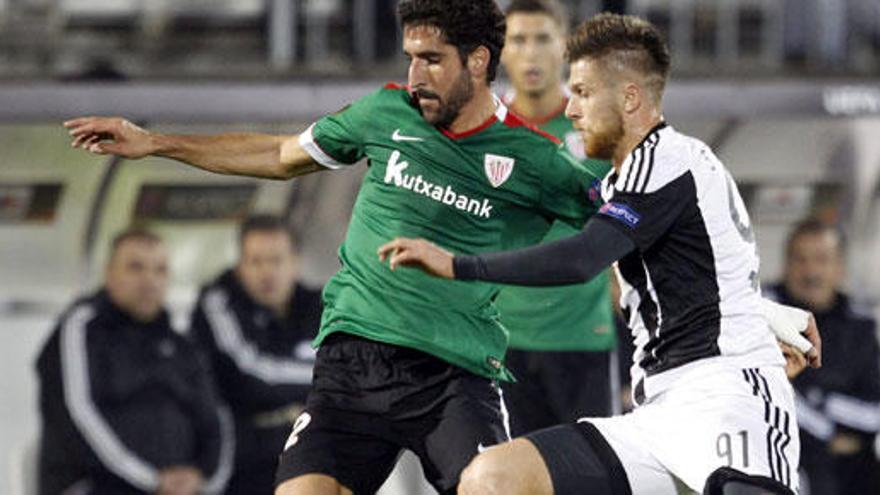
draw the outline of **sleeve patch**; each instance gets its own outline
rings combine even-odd
[[[599,213],[615,219],[621,222],[631,228],[635,228],[639,223],[641,218],[640,215],[624,204],[609,202],[601,206]]]

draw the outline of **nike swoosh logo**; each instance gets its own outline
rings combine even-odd
[[[423,138],[411,136],[407,136],[400,134],[400,129],[396,129],[392,136],[392,140],[396,142],[401,141],[423,141]]]

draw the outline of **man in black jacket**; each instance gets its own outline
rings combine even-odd
[[[232,409],[235,419],[237,444],[235,468],[227,494],[272,494],[277,460],[294,420],[300,413],[311,385],[314,352],[310,345],[317,332],[321,312],[320,293],[296,283],[297,263],[292,237],[284,222],[276,217],[261,215],[248,218],[240,228],[239,240],[240,256],[236,267],[225,272],[203,289],[193,315],[191,334],[204,351],[210,355],[220,393]]]
[[[852,493],[880,493],[877,462],[873,448],[875,435],[880,427],[880,362],[875,321],[870,317],[859,313],[841,290],[843,279],[843,253],[840,236],[834,229],[813,220],[808,220],[795,227],[788,239],[784,282],[768,289],[768,295],[785,304],[800,306],[813,312],[823,335],[823,368],[807,369],[793,381],[797,394],[798,421],[801,428],[801,463],[807,478],[803,494],[840,495]]]
[[[161,239],[146,230],[129,230],[115,238],[105,276],[105,287],[77,301],[64,313],[37,360],[37,369],[41,383],[40,402],[42,421],[39,467],[40,495],[77,494],[139,494],[188,495],[221,492],[229,476],[233,454],[230,417],[219,405],[207,367],[187,340],[174,333],[163,305],[168,279],[168,257]]]

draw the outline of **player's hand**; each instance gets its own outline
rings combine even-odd
[[[383,262],[388,258],[391,271],[400,266],[408,266],[417,267],[434,276],[450,279],[454,279],[453,264],[454,255],[430,242],[423,239],[397,238],[385,244],[378,249],[379,260]]]
[[[781,341],[777,341],[786,360],[785,369],[786,374],[789,380],[793,379],[805,369],[807,365],[807,358],[804,353],[792,346]]]
[[[132,159],[141,158],[155,152],[154,137],[151,133],[127,120],[116,117],[84,117],[67,121],[63,124],[73,138],[71,146],[75,148],[80,148],[95,154],[103,155],[110,154]]]

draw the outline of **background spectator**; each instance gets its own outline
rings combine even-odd
[[[272,494],[277,459],[294,420],[301,412],[311,384],[314,351],[310,345],[317,332],[321,312],[320,293],[297,284],[297,259],[292,238],[284,222],[273,216],[252,216],[241,225],[239,239],[239,259],[235,267],[226,271],[202,290],[192,318],[192,337],[210,356],[220,393],[232,409],[235,419],[237,443],[235,469],[227,494]]]
[[[188,342],[173,331],[163,306],[168,278],[168,256],[162,241],[149,231],[133,230],[122,233],[115,239],[102,290],[78,300],[61,318],[36,362],[41,385],[42,432],[39,465],[40,493],[45,495],[65,493],[125,494],[152,493],[183,495],[221,491],[228,478],[232,456],[229,420],[219,408],[206,367]]]

